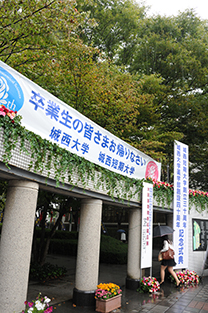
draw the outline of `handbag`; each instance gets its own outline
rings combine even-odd
[[[162,251],[162,256],[163,260],[170,260],[174,258],[174,253],[175,255],[174,250],[172,250],[169,246],[169,249],[167,251],[163,252]]]
[[[158,261],[162,261],[163,257],[162,258],[162,254],[163,253],[159,252],[158,257]]]

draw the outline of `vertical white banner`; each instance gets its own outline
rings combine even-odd
[[[175,140],[174,147],[174,200],[173,223],[173,229],[174,227],[173,239],[175,251],[175,260],[177,264],[175,267],[177,269],[188,268],[188,221],[189,199],[189,167],[188,163],[189,159],[189,155],[188,146]]]
[[[141,241],[141,269],[146,268],[151,268],[152,266],[152,240],[153,226],[152,228],[153,222],[152,224],[153,216],[153,185],[149,183],[143,183],[142,204],[142,220]]]

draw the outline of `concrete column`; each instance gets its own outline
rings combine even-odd
[[[127,270],[126,287],[133,290],[138,288],[139,287],[140,275],[140,260],[141,252],[140,254],[141,248],[141,216],[142,212],[141,209],[131,209],[129,215],[129,225],[128,246],[128,253],[127,266]]]
[[[100,242],[101,226],[102,201],[93,199],[83,199],[82,201],[80,213],[80,223],[78,243],[77,260],[76,271],[75,286],[73,294],[73,303],[79,306],[93,306],[95,302],[94,297],[95,292],[98,283],[99,265]]]
[[[7,312],[18,313],[25,309],[24,302],[27,296],[28,283],[30,263],[32,242],[33,236],[35,212],[36,208],[39,185],[37,183],[20,180],[14,180],[9,182],[9,186],[8,190],[1,236],[0,251],[0,312],[3,313],[9,313]]]

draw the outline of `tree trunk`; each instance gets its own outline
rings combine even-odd
[[[52,228],[46,240],[45,242],[44,240],[44,245],[41,253],[39,262],[40,266],[43,266],[44,262],[45,263],[48,252],[51,239],[54,235],[58,226],[59,226],[63,216],[67,211],[68,208],[69,210],[70,199],[70,197],[66,202],[61,205],[58,219],[57,219],[55,224]]]

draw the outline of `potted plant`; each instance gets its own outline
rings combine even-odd
[[[97,312],[106,313],[110,312],[116,309],[121,307],[121,299],[122,291],[119,286],[113,283],[102,283],[97,286],[97,289],[95,293],[96,305],[96,310]]]
[[[26,307],[25,310],[22,311],[22,313],[49,313],[53,312],[53,307],[51,306],[49,306],[49,304],[51,300],[46,296],[42,297],[40,292],[38,296],[35,301],[34,299],[32,302],[25,301],[24,303]]]
[[[197,284],[199,284],[200,280],[199,275],[197,275],[195,271],[185,270],[181,271],[177,271],[176,274],[181,283],[182,284],[186,286],[193,286]],[[170,277],[171,281],[175,281],[172,275],[170,275]]]
[[[160,289],[160,285],[156,278],[154,277],[152,277],[148,276],[150,277],[145,277],[141,278],[140,283],[140,288],[137,290],[140,292],[146,292],[155,293],[159,291]]]

